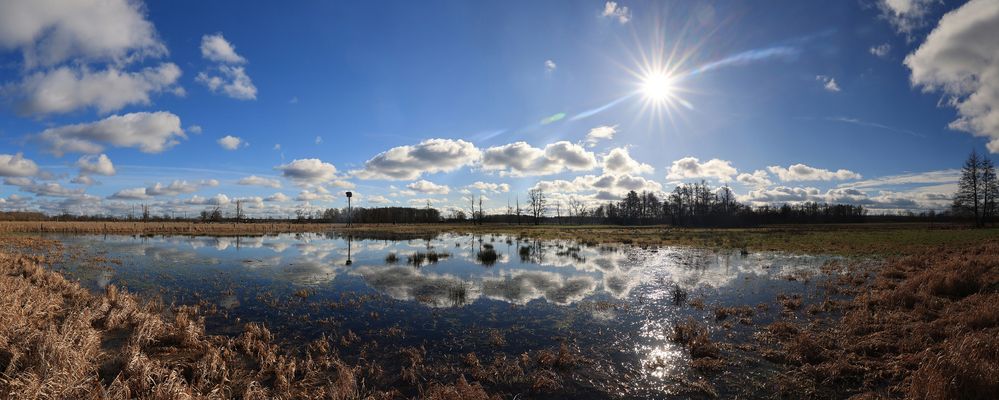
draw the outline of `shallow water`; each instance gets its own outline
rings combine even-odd
[[[455,362],[456,357],[473,351],[481,358],[505,355],[515,358],[525,352],[556,348],[568,342],[590,361],[563,383],[578,397],[618,396],[659,398],[683,393],[684,385],[700,376],[686,364],[691,360],[685,347],[668,341],[668,335],[675,323],[690,318],[714,322],[713,307],[769,304],[773,309],[777,294],[802,294],[806,303],[817,298],[818,269],[832,258],[821,256],[710,250],[681,247],[641,248],[626,246],[588,247],[571,242],[525,240],[503,235],[443,235],[428,239],[388,240],[350,238],[330,234],[285,234],[272,236],[230,237],[58,235],[70,256],[56,267],[95,291],[112,284],[167,303],[209,305],[219,311],[206,318],[208,333],[236,335],[242,322],[264,322],[283,342],[294,345],[325,335],[335,337],[357,335],[357,343],[377,342],[379,351],[348,345],[341,350],[345,358],[376,358],[408,346],[425,347],[427,362]],[[738,337],[739,326],[722,329],[711,323],[712,336]],[[448,254],[436,262],[409,260],[416,252]],[[753,324],[768,323],[778,312],[774,311],[755,314]],[[114,261],[97,265],[83,261],[95,255]],[[497,254],[494,262],[487,255],[490,245]],[[690,307],[691,300],[702,301],[706,307]],[[391,253],[398,261],[386,261]]]

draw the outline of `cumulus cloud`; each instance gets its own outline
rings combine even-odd
[[[701,163],[699,159],[694,157],[686,157],[673,162],[667,174],[667,179],[678,180],[700,178],[711,178],[716,179],[721,182],[729,182],[738,172],[736,168],[732,167],[729,161],[714,159]]]
[[[259,186],[275,188],[281,188],[281,182],[276,179],[272,179],[261,177],[255,175],[251,175],[240,179],[237,182],[237,184],[242,185],[255,186]]]
[[[585,141],[588,147],[594,147],[599,141],[612,139],[617,132],[617,125],[612,126],[599,126],[591,129],[586,136]]]
[[[618,2],[612,1],[607,1],[602,12],[602,16],[615,19],[622,24],[628,23],[631,19],[631,10],[627,6],[619,5]]]
[[[845,180],[862,179],[861,175],[852,171],[844,169],[833,171],[813,167],[798,163],[785,168],[780,166],[769,166],[768,170],[772,173],[778,176],[781,181],[816,181]]]
[[[17,186],[22,191],[34,194],[38,196],[61,197],[69,197],[82,195],[85,189],[71,189],[64,187],[57,183],[53,182],[44,182],[40,183],[32,179],[23,177],[4,178],[4,184],[8,185]]]
[[[211,179],[197,182],[190,182],[183,180],[175,180],[166,185],[158,182],[151,186],[144,188],[135,188],[125,189],[112,194],[109,198],[113,199],[128,200],[146,199],[156,196],[176,196],[182,194],[189,194],[208,187],[216,187],[220,184],[217,180]]]
[[[650,174],[654,172],[654,168],[647,164],[641,163],[633,159],[626,148],[616,148],[611,150],[608,154],[603,157],[603,168],[605,173],[624,174],[638,175],[647,173]]]
[[[540,189],[550,194],[579,193],[589,193],[593,199],[602,200],[618,200],[629,191],[643,192],[642,191],[658,192],[662,191],[662,185],[657,182],[639,176],[605,174],[601,175],[586,175],[577,177],[572,180],[555,180],[549,181],[543,180],[536,183],[534,188]]]
[[[559,141],[548,145],[543,149],[533,147],[525,142],[518,142],[486,149],[482,162],[484,170],[500,171],[501,175],[520,176],[547,175],[558,173],[565,170],[576,171],[584,171],[591,170],[596,167],[597,163],[595,155],[576,144],[566,141]]]
[[[911,83],[927,92],[939,91],[949,97],[947,104],[957,108],[959,118],[950,123],[950,128],[967,132],[989,139],[988,148],[992,153],[999,153],[999,71],[999,15],[999,2],[988,0],[971,0],[959,8],[944,15],[937,26],[915,52],[906,57],[904,63],[911,71]]]
[[[13,155],[7,154],[0,154],[0,176],[5,177],[26,177],[33,176],[39,173],[39,169],[36,163],[29,159],[24,158],[21,152]]]
[[[926,25],[926,18],[930,11],[932,5],[938,0],[878,0],[877,5],[881,13],[881,17],[889,21],[895,30],[911,38],[913,33]]]
[[[746,173],[739,174],[736,179],[739,182],[745,185],[759,188],[771,186],[773,184],[766,171],[760,170],[755,170],[752,174]]]
[[[834,78],[824,75],[817,75],[816,80],[822,83],[825,90],[832,92],[838,92],[841,90],[836,82]]]
[[[179,117],[169,112],[141,112],[110,116],[100,121],[70,125],[46,129],[37,138],[46,143],[53,154],[61,155],[67,152],[88,153],[93,154],[103,152],[104,144],[109,144],[115,147],[135,147],[146,153],[159,153],[179,143],[178,138],[186,138],[181,126]]]
[[[332,164],[314,158],[312,159],[296,159],[290,163],[277,166],[275,169],[281,171],[284,177],[290,179],[300,185],[314,185],[326,183],[336,178],[337,168]]]
[[[351,171],[352,175],[362,179],[413,180],[425,174],[443,172],[450,172],[474,163],[480,159],[482,153],[471,143],[463,140],[441,139],[430,139],[415,145],[410,145],[395,147],[379,154],[365,162],[364,169]]]
[[[791,187],[783,186],[749,191],[746,195],[738,196],[738,200],[755,205],[778,205],[786,203],[792,204],[806,202],[813,202],[833,204],[848,204],[864,206],[865,208],[888,212],[903,210],[935,209],[939,210],[946,209],[951,204],[951,196],[955,187],[951,185],[942,185],[903,191],[879,191],[875,193],[869,193],[855,188],[843,187],[830,189],[825,192],[813,187]]]
[[[212,70],[200,72],[196,77],[196,81],[205,85],[208,89],[214,93],[222,93],[234,99],[243,100],[251,100],[256,99],[257,89],[250,78],[246,73],[244,67],[240,66],[219,65]]]
[[[128,72],[112,67],[99,71],[92,71],[86,67],[71,67],[65,66],[50,70],[35,72],[25,77],[21,82],[9,87],[6,91],[15,98],[15,104],[18,112],[23,115],[65,113],[80,109],[93,107],[102,114],[118,110],[129,105],[148,105],[152,94],[168,91],[178,94],[183,94],[183,90],[175,85],[182,72],[174,63],[164,63],[156,67],[149,67],[137,72]]]
[[[271,202],[285,202],[291,199],[290,198],[290,197],[280,192],[278,192],[264,199],[264,201]]]
[[[248,144],[240,138],[235,136],[227,135],[217,140],[218,144],[225,149],[231,151],[236,150],[240,147],[244,147]]]
[[[221,33],[209,35],[203,35],[200,48],[202,57],[208,60],[222,63],[241,64],[246,62],[245,58],[237,54],[233,45],[225,39]]]
[[[472,184],[467,186],[468,188],[475,189],[484,192],[502,193],[509,192],[510,188],[509,184],[505,183],[490,183],[479,181],[477,181]]]
[[[203,197],[196,195],[192,196],[191,198],[184,201],[185,204],[192,205],[225,205],[231,202],[230,198],[224,194],[216,194],[215,196],[209,197]]]
[[[546,72],[550,74],[554,72],[557,68],[557,67],[556,63],[552,60],[548,59],[550,60],[546,60],[544,64]]]
[[[431,182],[424,180],[420,180],[407,185],[407,188],[420,193],[431,194],[447,194],[450,192],[450,188],[446,185],[441,185]]]
[[[153,25],[144,18],[141,2],[126,0],[85,0],[68,2],[59,0],[0,1],[0,48],[22,50],[26,67],[49,66],[75,58],[80,58],[91,61],[107,60],[122,63],[148,56],[158,57],[167,54],[166,48],[158,39]]]
[[[75,165],[80,169],[80,176],[85,175],[94,174],[107,176],[111,176],[117,174],[111,159],[104,154],[100,154],[99,156],[89,155],[85,155],[79,158]]]

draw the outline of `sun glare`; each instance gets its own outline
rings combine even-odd
[[[667,74],[659,72],[654,72],[645,76],[642,83],[642,91],[647,100],[655,102],[664,102],[671,97],[673,88],[671,78]]]

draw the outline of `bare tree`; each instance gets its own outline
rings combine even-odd
[[[955,195],[953,206],[954,211],[958,213],[965,213],[969,214],[973,217],[975,226],[982,226],[983,193],[982,176],[982,169],[983,163],[976,151],[973,150],[962,168],[959,183],[958,191]]]
[[[547,199],[543,190],[536,188],[531,190],[528,192],[529,198],[529,205],[536,225],[540,223],[540,220],[544,215],[547,209]]]
[[[479,224],[482,224],[484,221],[484,217],[485,217],[482,205],[482,197],[484,197],[480,194],[478,203],[479,209]]]
[[[241,222],[245,217],[245,216],[242,205],[242,200],[236,200],[236,211],[235,218],[236,222]]]
[[[982,198],[982,217],[983,223],[990,222],[995,216],[997,212],[997,198],[999,198],[999,181],[997,177],[994,164],[987,156],[983,156],[980,164],[981,174]]]

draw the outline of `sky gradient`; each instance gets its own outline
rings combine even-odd
[[[741,201],[755,205],[808,201],[861,204],[880,213],[948,208],[956,184],[958,167],[971,150],[994,156],[999,144],[999,1],[942,2],[930,0],[784,1],[762,7],[730,1],[360,2],[307,1],[251,4],[236,1],[0,0],[0,210],[126,214],[137,204],[149,204],[154,214],[194,213],[243,198],[251,216],[290,216],[296,208],[344,207],[343,191],[352,189],[360,206],[404,205],[467,208],[469,196],[484,195],[486,211],[504,210],[533,187],[545,188],[560,203],[574,197],[592,205],[620,197],[629,190],[667,192],[680,183],[705,180],[714,186],[730,185]]]

